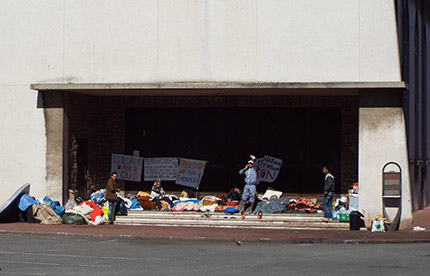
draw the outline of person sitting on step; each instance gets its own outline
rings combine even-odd
[[[155,202],[156,202],[158,210],[160,210],[162,209],[161,202],[159,201],[163,200],[167,202],[170,206],[171,209],[174,205],[172,201],[170,199],[165,193],[162,187],[161,186],[161,179],[158,178],[153,185],[151,190],[150,199]]]

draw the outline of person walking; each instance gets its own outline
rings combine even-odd
[[[242,169],[239,172],[240,175],[245,175],[245,186],[243,190],[242,197],[242,207],[240,213],[243,215],[245,211],[245,206],[248,200],[251,205],[250,209],[250,213],[252,213],[255,201],[256,192],[257,178],[257,173],[254,167],[254,162],[255,164],[256,159],[254,155],[250,155],[251,159],[251,160],[248,161],[246,166]]]
[[[322,171],[325,175],[324,180],[324,195],[323,200],[324,216],[323,220],[324,222],[328,222],[333,219],[332,218],[332,202],[334,194],[335,186],[335,181],[334,177],[330,172],[328,166],[324,166],[322,170]]]
[[[119,211],[120,211],[122,215],[127,215],[127,210],[125,206],[124,201],[119,199],[117,196],[117,192],[121,192],[119,191],[121,190],[116,187],[116,182],[117,174],[116,172],[112,172],[110,177],[107,183],[106,189],[106,193],[105,198],[108,202],[109,206],[108,213],[108,224],[114,224],[113,219],[113,211],[116,206],[119,206]]]
[[[108,211],[108,224],[113,224],[113,210],[115,206],[116,200],[117,202],[117,195],[116,193],[120,191],[116,187],[116,182],[117,174],[116,172],[112,172],[110,177],[107,183],[106,189],[106,193],[105,197],[108,202],[109,206]]]

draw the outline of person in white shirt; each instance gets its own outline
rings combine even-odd
[[[159,201],[163,200],[167,202],[170,205],[171,209],[174,205],[172,201],[170,199],[165,193],[162,187],[161,186],[161,179],[158,178],[152,187],[150,197],[151,200],[156,202],[159,211],[160,210],[162,209],[161,202]]]

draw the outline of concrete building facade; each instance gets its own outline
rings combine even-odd
[[[397,23],[401,68],[403,78],[408,85],[408,89],[405,89],[402,96],[406,123],[408,146],[408,155],[412,195],[413,209],[416,210],[424,208],[430,204],[430,163],[429,159],[430,155],[430,75],[429,67],[430,61],[430,1],[426,0],[418,1],[400,1],[396,1]]]
[[[0,92],[3,96],[2,143],[0,167],[4,173],[0,201],[6,200],[18,187],[27,182],[32,185],[31,193],[38,197],[48,196],[58,200],[66,200],[71,181],[72,162],[79,159],[85,168],[80,174],[81,179],[91,178],[95,186],[103,187],[110,171],[110,157],[111,153],[130,154],[136,148],[145,156],[170,156],[206,158],[212,166],[207,169],[203,186],[208,190],[224,189],[236,182],[236,170],[250,153],[274,155],[285,160],[278,188],[292,192],[315,193],[322,184],[321,166],[328,163],[334,167],[338,193],[346,193],[352,182],[360,182],[359,205],[368,222],[382,211],[382,169],[387,162],[395,162],[402,167],[402,230],[412,226],[412,198],[409,177],[408,145],[402,97],[407,84],[403,81],[398,39],[395,2],[388,0],[317,0],[309,1],[251,0],[219,0],[81,1],[44,1],[36,3],[25,1],[4,1],[0,12],[1,32],[0,53],[3,64],[0,68]],[[140,189],[137,184],[123,183],[123,189]],[[77,143],[80,149],[73,155],[73,146]],[[140,137],[147,129],[151,130],[145,138]],[[154,132],[164,135],[151,137]]]

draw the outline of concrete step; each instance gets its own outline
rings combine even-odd
[[[181,212],[165,212],[143,211],[134,211],[129,211],[128,216],[118,216],[115,224],[132,225],[176,226],[197,227],[213,227],[236,228],[256,228],[279,229],[297,229],[320,230],[349,230],[349,223],[335,221],[327,222],[322,222],[322,214],[293,214],[289,213],[275,214],[264,214],[262,218],[258,219],[256,215],[248,215],[242,221],[240,214],[227,215],[220,212],[209,213],[189,211]]]

